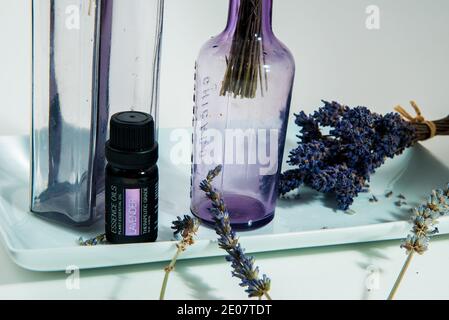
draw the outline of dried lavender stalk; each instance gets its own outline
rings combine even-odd
[[[240,286],[245,288],[250,298],[257,297],[261,300],[264,295],[268,300],[272,300],[269,293],[271,285],[271,280],[265,275],[259,278],[259,268],[254,266],[255,262],[254,258],[246,255],[245,251],[242,247],[236,234],[232,229],[228,210],[220,192],[218,192],[212,185],[212,181],[221,173],[222,167],[221,165],[209,172],[205,180],[201,181],[201,189],[206,193],[206,197],[212,202],[212,207],[209,212],[212,214],[215,224],[215,230],[219,237],[218,241],[219,247],[228,253],[226,260],[231,263],[233,270],[232,275],[240,279]]]
[[[431,137],[431,133],[430,129],[428,125],[424,123],[413,123],[414,128],[415,126],[416,132],[416,142],[421,141],[427,140]],[[437,136],[442,135],[449,135],[449,116],[447,117],[433,122],[436,126],[437,129],[436,134]]]
[[[236,28],[233,38],[229,57],[227,59],[227,66],[220,93],[221,97],[230,94],[234,97],[249,98],[255,98],[259,81],[262,85],[262,79],[264,70],[261,62],[263,53],[262,34],[262,0],[241,0]],[[263,94],[263,87],[261,84],[262,96]]]
[[[186,251],[188,247],[194,244],[194,238],[198,231],[200,224],[199,220],[186,215],[184,218],[178,217],[176,221],[173,221],[172,229],[175,229],[174,236],[181,236],[181,240],[176,246],[177,250],[169,265],[164,268],[165,274],[160,294],[160,300],[164,300],[170,273],[174,270],[177,260],[182,252]]]
[[[446,189],[439,189],[432,191],[432,194],[428,198],[427,202],[421,205],[413,210],[413,215],[411,220],[413,225],[411,232],[403,242],[400,247],[406,249],[407,254],[407,258],[389,295],[387,300],[393,300],[410,265],[415,254],[423,255],[428,249],[430,239],[439,232],[438,228],[436,226],[440,218],[449,214],[449,183]]]

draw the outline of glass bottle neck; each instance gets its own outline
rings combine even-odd
[[[229,5],[229,11],[227,24],[225,32],[231,33],[235,32],[241,9],[242,6],[247,5],[249,10],[253,10],[257,14],[250,17],[258,18],[260,19],[262,35],[270,35],[273,33],[272,28],[272,8],[273,0],[257,0],[253,1],[249,0],[230,0]]]

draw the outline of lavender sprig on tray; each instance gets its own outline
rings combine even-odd
[[[187,215],[182,218],[177,216],[177,220],[173,222],[172,228],[174,231],[174,237],[181,237],[180,241],[176,245],[177,250],[169,265],[164,268],[165,274],[162,285],[160,295],[160,300],[164,300],[168,282],[170,273],[174,270],[178,258],[182,252],[186,251],[188,247],[194,244],[194,239],[198,231],[200,225],[200,221]]]
[[[438,233],[438,229],[436,226],[440,217],[449,214],[449,183],[446,189],[439,189],[432,191],[432,193],[425,204],[423,204],[417,208],[413,209],[413,215],[411,221],[413,225],[411,232],[403,242],[400,247],[405,249],[407,254],[407,259],[394,285],[388,298],[389,300],[393,300],[397,291],[410,264],[412,259],[415,254],[423,255],[428,250],[429,246],[430,238]]]
[[[231,274],[241,280],[240,286],[245,287],[249,297],[257,297],[262,298],[264,295],[267,299],[271,300],[269,293],[271,281],[266,275],[259,277],[259,268],[254,266],[255,261],[253,257],[248,257],[241,246],[235,232],[231,228],[229,213],[223,200],[221,195],[212,185],[213,180],[220,174],[222,167],[218,167],[210,171],[205,180],[203,180],[200,186],[212,203],[212,207],[210,211],[213,217],[215,224],[215,230],[219,237],[218,241],[220,248],[225,250],[228,254],[226,260],[231,263],[233,270]]]

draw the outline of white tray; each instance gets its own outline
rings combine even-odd
[[[89,238],[103,232],[102,223],[88,229],[72,229],[42,220],[28,211],[29,194],[29,174],[28,137],[0,137],[0,232],[2,240],[14,261],[23,268],[39,271],[60,271],[74,265],[82,269],[145,263],[170,260],[175,252],[175,244],[172,240],[171,222],[178,216],[189,213],[189,187],[190,169],[189,165],[174,166],[169,159],[170,148],[173,144],[169,138],[169,130],[163,130],[161,135],[160,184],[160,220],[159,241],[151,244],[113,245],[90,247],[81,247],[76,244],[79,237]],[[449,148],[444,148],[431,152],[420,145],[409,150],[403,155],[387,162],[372,179],[371,192],[378,197],[379,203],[369,203],[370,194],[364,194],[359,197],[352,208],[357,214],[349,215],[332,209],[332,201],[313,191],[304,191],[300,199],[288,201],[279,201],[275,219],[271,224],[259,230],[240,234],[242,243],[249,253],[351,243],[404,238],[409,230],[410,207],[422,202],[431,189],[437,186],[443,187],[449,179],[449,167],[439,159],[449,159]],[[217,248],[215,232],[202,227],[198,241],[182,255],[181,259],[224,255],[223,251]],[[408,198],[408,205],[400,208],[394,204],[400,192]],[[449,218],[442,218],[439,227],[441,233],[449,233]],[[384,197],[386,190],[393,190],[395,194],[390,200]],[[293,139],[287,143],[287,151],[296,143]]]

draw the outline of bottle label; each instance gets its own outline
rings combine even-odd
[[[156,181],[144,187],[124,186],[109,180],[107,184],[106,195],[106,224],[108,232],[114,235],[118,236],[135,237],[148,235],[157,232],[158,222],[157,224],[158,204],[158,185]]]
[[[136,236],[141,235],[140,223],[141,217],[140,213],[141,211],[141,189],[126,189],[125,192],[125,236]]]

